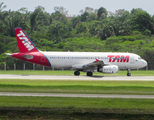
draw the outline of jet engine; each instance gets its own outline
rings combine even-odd
[[[104,73],[113,74],[118,72],[118,66],[114,65],[107,65],[109,66],[104,66],[101,68],[97,68],[97,71],[100,72]]]

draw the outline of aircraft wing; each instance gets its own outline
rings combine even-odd
[[[99,67],[104,65],[104,62],[97,59],[95,59],[97,60],[91,63],[85,64],[77,64],[72,66],[73,68],[80,69],[87,69],[92,68]]]
[[[96,61],[93,62],[88,64],[83,65],[82,68],[85,69],[97,67],[105,65],[104,64],[104,62],[103,61],[99,61],[97,58]]]

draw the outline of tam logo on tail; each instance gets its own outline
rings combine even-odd
[[[18,36],[21,41],[22,39],[22,44],[23,42],[24,46],[27,46],[25,47],[29,50],[27,51],[32,51],[30,50],[34,49],[34,47],[28,39],[25,34],[24,34],[21,30],[19,34],[16,35]]]
[[[34,52],[39,51],[37,49],[30,39],[21,28],[15,28],[15,31],[18,44],[19,52]]]

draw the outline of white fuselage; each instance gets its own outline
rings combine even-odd
[[[104,62],[104,64],[109,65],[116,65],[120,68],[118,69],[136,69],[144,67],[147,65],[147,62],[144,60],[138,55],[131,53],[121,53],[103,52],[42,52],[47,58],[51,65],[51,67],[58,68],[73,68],[80,69],[80,68],[82,65],[94,62],[97,59]]]

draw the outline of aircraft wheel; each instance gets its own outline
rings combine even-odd
[[[127,76],[131,76],[131,74],[129,73],[127,73]]]
[[[87,72],[87,76],[93,76],[93,73],[91,72]]]
[[[75,71],[74,74],[75,76],[79,76],[80,74],[80,72],[79,71]]]

